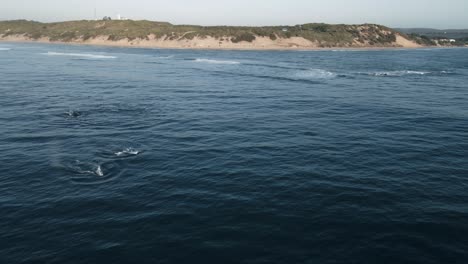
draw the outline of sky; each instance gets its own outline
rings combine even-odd
[[[342,23],[351,24],[372,23],[381,24],[391,27],[427,27],[443,29],[454,28],[468,28],[468,0],[0,0],[0,20],[25,19],[46,22],[88,19],[94,19],[94,11],[96,7],[98,17],[108,16],[115,17],[120,14],[131,19],[144,19],[156,21],[164,21],[176,24],[223,25],[259,26],[264,25],[292,25],[315,22],[338,24]]]

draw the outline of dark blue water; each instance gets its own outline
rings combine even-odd
[[[468,49],[283,52],[159,50],[2,43],[0,52],[0,263],[425,263],[468,263]]]

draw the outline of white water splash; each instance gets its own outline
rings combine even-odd
[[[409,75],[426,75],[431,73],[432,72],[421,71],[417,71],[405,70],[403,71],[386,71],[378,72],[368,73],[368,75],[379,77],[399,77]]]
[[[105,175],[104,174],[100,165],[99,164],[95,172],[96,175],[101,177]]]
[[[132,148],[127,148],[123,150],[115,153],[116,156],[135,155],[138,155],[140,152],[139,151]]]

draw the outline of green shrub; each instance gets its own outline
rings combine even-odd
[[[85,41],[90,39],[94,37],[89,33],[85,33],[82,37],[83,41],[84,39]]]
[[[109,35],[108,38],[109,41],[115,41],[119,40],[117,36],[113,35]]]
[[[374,41],[381,44],[385,44],[392,43],[396,42],[396,35],[393,33],[390,34],[378,33],[378,38],[373,39],[373,41]]]
[[[42,37],[42,34],[40,32],[36,32],[29,35],[29,37],[33,39],[38,39]]]
[[[319,24],[321,25],[317,25],[314,29],[315,31],[322,32],[328,32],[328,26],[323,24]]]
[[[412,34],[408,35],[407,37],[410,39],[416,42],[417,44],[421,45],[434,46],[438,44],[435,41],[424,35]]]
[[[58,37],[59,40],[66,41],[70,41],[76,38],[76,36],[75,32],[72,32],[68,31],[63,33]]]
[[[237,36],[234,38],[232,40],[233,43],[238,43],[243,41],[248,42],[252,42],[257,38],[251,33],[242,33],[241,35]]]
[[[193,39],[197,36],[197,33],[195,32],[190,32],[192,33],[188,33],[184,35],[184,39],[192,40]]]

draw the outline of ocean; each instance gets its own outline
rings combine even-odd
[[[142,49],[24,43],[0,43],[0,263],[363,263],[468,263],[468,52],[466,48],[294,51],[237,51]]]

